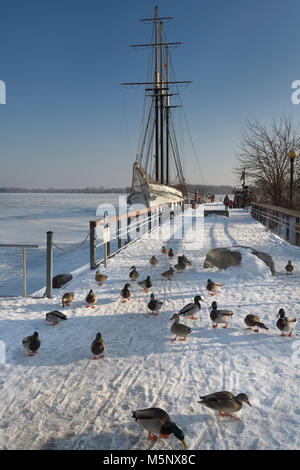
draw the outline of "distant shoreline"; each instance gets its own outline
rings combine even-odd
[[[101,189],[88,188],[84,189],[54,189],[50,188],[46,189],[35,189],[15,188],[0,188],[0,193],[4,194],[5,193],[71,193],[92,194],[115,193],[126,193],[128,192],[127,188],[123,188]]]
[[[12,187],[0,187],[0,193],[4,194],[5,193],[68,193],[95,194],[100,194],[121,193],[125,194],[129,192],[131,188],[106,188],[102,187],[96,188],[82,188],[60,189],[49,188],[45,189],[31,189]],[[221,194],[232,193],[233,186],[229,185],[206,185],[188,184],[187,188],[189,192],[194,192],[196,188],[204,193]]]

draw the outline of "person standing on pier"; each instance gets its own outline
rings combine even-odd
[[[228,195],[226,194],[224,199],[223,202],[225,206],[225,209],[227,213],[229,212],[230,200]]]

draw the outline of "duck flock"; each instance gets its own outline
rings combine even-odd
[[[148,433],[150,439],[155,442],[159,437],[167,438],[172,434],[187,447],[183,431],[173,422],[167,412],[160,408],[147,408],[132,411],[132,416]],[[220,390],[201,397],[199,403],[217,412],[222,416],[227,416],[235,420],[240,420],[233,413],[240,411],[244,403],[251,405],[249,396],[245,393],[234,394],[228,391]],[[193,302],[189,303],[172,315],[170,331],[174,336],[169,340],[176,341],[178,337],[180,341],[187,341],[188,336],[194,331],[183,321],[188,319],[197,320],[203,313],[200,302],[207,302],[204,296],[199,294],[194,297]],[[140,275],[135,266],[131,266],[129,271],[128,280],[120,292],[120,302],[130,302],[132,294],[132,288],[135,283],[147,294],[153,287],[151,275],[146,276],[145,279],[139,280]],[[228,323],[234,315],[233,311],[218,308],[217,302],[213,301],[209,308],[213,329],[222,324],[224,329],[228,328]],[[167,282],[172,280],[176,273],[182,273],[192,265],[192,260],[187,259],[185,254],[177,257],[177,262],[166,271],[161,273],[162,278]],[[296,318],[286,316],[284,308],[280,308],[276,325],[283,336],[291,337],[296,324]],[[24,338],[22,343],[29,357],[36,355],[42,343],[36,330],[32,335]],[[95,338],[90,345],[93,360],[103,359],[106,348],[101,332],[96,332]],[[262,329],[266,330],[270,329],[259,319],[257,314],[249,314],[243,319],[247,328],[257,333]],[[162,310],[164,305],[163,301],[155,297],[154,293],[150,291],[150,297],[146,303],[151,316],[157,317]],[[46,321],[55,326],[67,320],[67,315],[59,310],[54,310],[46,314]],[[208,295],[215,297],[221,289],[227,289],[218,282],[208,279],[205,287]],[[85,298],[86,308],[96,309],[97,296],[91,288]],[[72,292],[65,292],[62,297],[62,308],[70,306],[75,296]],[[164,245],[161,249],[161,256],[166,257],[171,261],[175,256],[172,248],[168,248]],[[95,277],[96,282],[100,287],[108,280],[108,276],[97,271]],[[160,257],[152,256],[149,261],[150,269],[157,269],[161,263]],[[285,269],[287,275],[292,274],[294,269],[290,260]]]

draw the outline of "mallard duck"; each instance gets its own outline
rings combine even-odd
[[[126,283],[122,290],[121,291],[121,295],[123,299],[123,301],[124,303],[128,301],[130,301],[130,299],[131,293],[129,289],[130,285],[129,283]]]
[[[155,299],[153,292],[150,297],[150,301],[148,304],[148,309],[152,311],[151,315],[155,315],[156,316],[158,315],[158,311],[161,310],[161,309],[163,305],[163,301],[161,301],[157,299]]]
[[[285,315],[285,311],[282,307],[276,317],[280,317],[277,322],[277,328],[282,332],[281,336],[285,336],[285,333],[289,333],[288,336],[290,337],[292,336],[292,332],[295,327],[297,321],[296,318],[292,317],[286,317]]]
[[[156,266],[158,262],[157,258],[154,256],[152,256],[149,261],[152,267],[156,267]]]
[[[174,253],[171,247],[168,252],[168,256],[169,258],[173,258],[174,257]]]
[[[149,290],[152,286],[152,282],[150,276],[147,276],[147,278],[145,280],[141,281],[138,282],[140,286],[141,285],[143,287],[145,292],[148,292],[148,288]]]
[[[206,289],[211,292],[211,295],[214,296],[216,292],[217,292],[222,289],[223,285],[215,281],[214,282],[210,279],[208,279],[206,285]]]
[[[149,408],[140,410],[132,411],[132,416],[139,424],[142,428],[148,431],[149,437],[152,441],[156,441],[159,437],[154,434],[159,434],[163,438],[168,438],[172,434],[183,443],[184,447],[187,448],[184,438],[184,434],[180,428],[173,422],[171,421],[170,417],[167,412],[162,409],[158,408]]]
[[[173,320],[174,322],[171,326],[170,330],[175,336],[176,337],[172,339],[172,341],[176,341],[177,336],[181,337],[180,341],[185,341],[187,336],[192,332],[191,328],[183,324],[179,324],[179,314],[175,313],[170,320]]]
[[[46,321],[50,322],[54,326],[55,326],[59,323],[64,320],[67,320],[67,316],[59,311],[55,311],[57,310],[53,311],[52,311],[46,314]]]
[[[139,275],[138,271],[137,271],[135,266],[133,266],[129,269],[133,270],[129,273],[129,276],[132,281],[136,281],[139,276]]]
[[[190,266],[192,265],[192,261],[191,261],[188,259],[187,259],[185,255],[181,255],[183,256],[178,256],[178,260],[179,264],[181,262],[185,262],[185,264]]]
[[[96,282],[98,282],[100,287],[101,285],[102,287],[102,285],[108,278],[108,276],[104,274],[102,274],[98,271],[96,271],[95,278]]]
[[[259,332],[259,328],[265,329],[268,330],[268,329],[264,324],[260,322],[260,320],[258,316],[254,314],[249,314],[245,317],[244,321],[245,323],[248,327],[248,329],[252,330],[252,327],[256,327],[255,332]]]
[[[285,270],[287,274],[292,274],[292,273],[294,269],[294,268],[290,260],[289,259],[287,266],[286,264]]]
[[[74,299],[74,294],[71,292],[66,292],[62,297],[62,307],[64,308],[66,306],[70,306],[71,303]]]
[[[161,251],[163,255],[167,255],[168,254],[168,250],[164,245],[161,250]]]
[[[187,265],[186,264],[184,261],[182,261],[178,262],[174,267],[178,270],[176,271],[183,272],[185,270]]]
[[[106,348],[106,346],[103,340],[101,333],[97,332],[96,337],[92,342],[90,347],[92,352],[94,355],[93,359],[96,360],[104,357],[104,352]]]
[[[179,311],[178,314],[185,317],[189,317],[191,319],[195,320],[198,318],[193,315],[197,314],[201,310],[201,306],[200,301],[204,301],[204,298],[201,296],[195,296],[194,298],[194,302],[188,304]]]
[[[28,352],[28,356],[34,356],[37,352],[40,346],[40,340],[37,332],[34,332],[32,336],[30,336],[24,337],[22,342],[23,346],[27,351]]]
[[[88,308],[90,307],[93,308],[94,310],[95,306],[94,304],[97,302],[97,298],[95,294],[91,288],[89,292],[90,293],[86,296],[85,300],[88,305],[85,307]]]
[[[220,391],[204,396],[200,396],[201,401],[198,402],[209,408],[219,412],[220,416],[229,416],[236,421],[240,419],[236,417],[230,413],[238,412],[242,407],[244,402],[251,406],[248,395],[244,393],[239,393],[236,397],[230,392],[224,391]]]
[[[162,276],[168,279],[168,280],[172,280],[170,279],[174,276],[175,272],[174,268],[172,266],[170,269],[162,273]]]
[[[217,307],[217,302],[213,301],[211,306],[210,308],[212,309],[210,315],[211,320],[216,323],[213,326],[214,328],[218,326],[219,323],[225,323],[225,326],[222,328],[227,328],[228,326],[228,320],[232,317],[233,313],[232,311],[226,310],[218,310]]]

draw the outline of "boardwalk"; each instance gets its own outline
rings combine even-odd
[[[53,328],[43,320],[48,311],[61,308],[62,290],[54,292],[54,299],[8,299],[0,301],[0,338],[6,342],[6,364],[0,367],[0,449],[184,449],[175,436],[152,443],[131,416],[131,410],[153,406],[164,408],[184,431],[189,449],[299,449],[300,400],[299,396],[300,370],[299,340],[297,336],[283,339],[276,327],[276,315],[281,307],[298,318],[298,329],[300,262],[299,250],[268,231],[243,210],[232,210],[229,218],[212,215],[205,218],[204,232],[193,240],[191,228],[186,230],[183,240],[173,239],[167,244],[178,255],[185,254],[194,264],[184,272],[176,274],[172,281],[162,281],[161,273],[176,262],[164,258],[160,252],[162,241],[157,239],[157,229],[110,260],[106,272],[108,280],[101,288],[94,282],[94,274],[87,267],[78,272],[67,290],[75,293],[75,301],[64,310],[69,320]],[[277,273],[274,277],[259,262],[222,272],[202,268],[209,247],[245,245],[265,251],[273,256]],[[244,405],[238,421],[222,417],[198,403],[199,396],[220,390],[248,393],[253,408]],[[198,294],[206,297],[198,321],[184,320],[193,330],[186,342],[171,342],[170,317]],[[142,280],[150,273],[153,281],[152,292],[165,303],[158,317],[150,316],[146,306],[150,296],[138,286],[134,285],[130,302],[122,303],[119,295],[132,265],[136,265]],[[205,282],[209,277],[224,284],[224,288],[215,298],[221,308],[230,308],[235,313],[227,329],[212,329],[208,309],[212,299],[205,289]],[[42,346],[34,358],[26,357],[21,344],[23,337],[39,331]],[[107,347],[104,360],[93,361],[89,346],[97,331],[101,332]],[[270,329],[256,334],[245,329],[244,318],[248,313],[256,313]],[[84,299],[91,287],[99,297],[96,310],[86,309]],[[284,267],[290,258],[296,270],[294,276],[285,276]],[[158,258],[158,267],[152,269],[148,261],[153,254]],[[163,242],[167,242],[167,231],[164,227],[161,234]],[[179,227],[175,219],[175,231]]]

